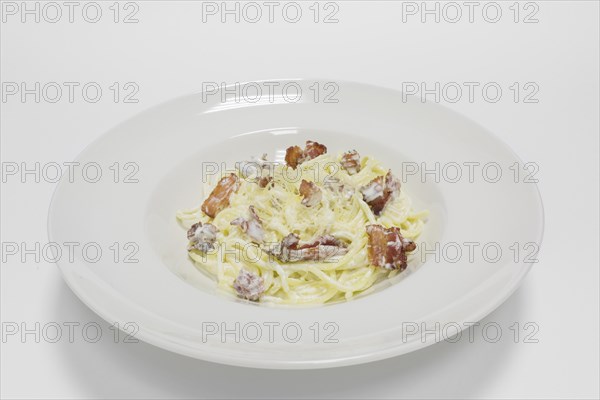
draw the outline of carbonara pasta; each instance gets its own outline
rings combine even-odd
[[[265,158],[236,164],[236,169],[224,174],[219,181],[205,184],[204,193],[211,193],[200,207],[177,213],[177,218],[188,231],[188,254],[197,266],[215,278],[219,288],[243,298],[259,302],[294,304],[317,304],[351,298],[373,286],[377,282],[403,271],[407,264],[407,255],[417,247],[414,242],[424,228],[426,212],[413,212],[410,198],[400,188],[400,182],[373,157],[360,157],[355,150],[336,155],[328,154],[324,145],[308,141],[304,150],[297,146],[290,147],[286,154],[286,163],[269,163]]]

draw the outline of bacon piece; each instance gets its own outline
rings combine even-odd
[[[303,161],[309,161],[307,160],[313,159],[327,152],[327,148],[326,146],[313,141],[306,141],[306,147],[305,145],[304,155],[307,159]]]
[[[234,288],[240,297],[253,301],[258,301],[260,297],[264,291],[264,282],[263,278],[254,273],[242,268],[239,273],[233,284]]]
[[[395,227],[387,229],[380,225],[367,225],[366,230],[369,237],[368,246],[368,254],[371,264],[375,266],[391,270],[398,270],[403,271],[407,266],[407,252],[416,250],[416,243],[403,237],[399,228]]]
[[[384,180],[383,176],[379,176],[371,181],[370,183],[360,189],[363,196],[363,200],[368,204],[375,215],[379,215],[385,205],[384,194]]]
[[[203,224],[199,221],[191,226],[187,233],[187,237],[190,242],[188,250],[196,249],[204,253],[214,249],[214,244],[216,240],[216,236],[218,229],[213,225],[209,223]]]
[[[318,186],[314,182],[310,182],[303,179],[301,183],[299,188],[299,192],[303,197],[301,203],[307,207],[311,207],[316,205],[320,203],[322,198],[322,193]]]
[[[304,151],[298,146],[292,146],[287,149],[285,158],[286,164],[294,169],[300,164],[305,161],[304,156]]]
[[[262,223],[255,210],[254,206],[249,206],[250,218],[246,219],[239,217],[229,223],[232,225],[238,225],[253,241],[257,243],[261,243],[264,241],[265,233]]]
[[[386,192],[387,190],[393,198],[400,190],[401,186],[400,182],[391,172],[389,169],[385,177]]]
[[[342,242],[330,235],[325,235],[304,244],[300,244],[298,235],[291,233],[283,239],[270,253],[283,262],[312,261],[324,261],[332,258],[335,256],[341,256],[347,254],[348,250],[346,244]]]
[[[327,152],[326,146],[313,141],[306,141],[306,145],[304,150],[297,146],[292,146],[287,149],[285,158],[286,164],[294,169],[296,169],[298,165],[304,162],[315,158]]]
[[[368,184],[360,189],[360,190],[363,195],[363,200],[368,204],[375,215],[380,215],[386,204],[396,196],[400,189],[400,183],[392,174],[390,169],[386,175],[377,177]]]
[[[257,183],[260,188],[264,188],[268,186],[269,185],[273,185],[272,177],[268,176],[269,177],[261,177],[261,178],[257,180]]]
[[[220,180],[207,199],[202,203],[201,209],[207,216],[214,218],[220,211],[229,206],[229,200],[232,193],[236,192],[239,188],[240,184],[238,176],[232,173]]]
[[[347,171],[350,176],[359,172],[361,168],[360,157],[359,153],[355,150],[351,150],[346,152],[342,155],[341,162],[341,167]]]

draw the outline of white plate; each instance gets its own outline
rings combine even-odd
[[[63,180],[58,184],[49,212],[49,234],[51,242],[97,242],[105,254],[96,262],[76,251],[73,262],[63,256],[58,263],[68,285],[84,303],[109,322],[136,323],[136,337],[154,345],[189,356],[227,364],[267,368],[318,368],[362,363],[410,352],[431,344],[486,316],[511,295],[531,267],[529,256],[540,243],[543,230],[543,209],[536,185],[525,181],[524,165],[505,144],[473,122],[439,105],[424,103],[391,90],[355,83],[337,82],[336,103],[314,102],[315,80],[296,80],[303,93],[296,103],[282,96],[264,97],[253,103],[197,94],[180,98],[149,110],[114,128],[87,148],[77,159],[82,165],[97,162],[105,176],[96,183]],[[215,283],[193,266],[185,251],[187,241],[174,216],[176,210],[197,205],[201,200],[202,163],[243,160],[263,152],[280,159],[285,148],[309,139],[318,140],[334,152],[352,148],[376,156],[400,175],[405,172],[403,188],[412,196],[415,208],[431,211],[423,236],[419,240],[419,250],[439,248],[440,256],[415,254],[408,272],[351,302],[315,307],[271,307],[238,301],[215,291]],[[439,162],[440,182],[432,175],[409,174],[415,167],[433,169]],[[138,263],[123,263],[123,258],[135,247],[122,248],[133,241],[140,249],[133,257]],[[125,175],[135,171],[128,161],[137,164],[136,183],[123,183]],[[119,183],[114,183],[114,163],[119,161]],[[439,335],[423,333],[425,329],[435,328],[439,322]],[[502,177],[494,184],[496,164],[501,167]],[[122,250],[113,261],[115,241]],[[473,163],[472,183],[466,161]],[[463,178],[455,181],[458,164]],[[498,260],[494,260],[497,247],[503,251]],[[515,184],[515,164],[521,172]],[[459,248],[464,254],[453,263]],[[327,82],[316,82],[322,90]],[[472,260],[468,248],[474,249]]]

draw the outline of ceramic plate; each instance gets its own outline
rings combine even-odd
[[[72,260],[62,257],[58,263],[67,283],[79,298],[108,322],[118,322],[138,338],[159,347],[196,358],[233,365],[266,368],[319,368],[363,363],[407,353],[440,341],[486,316],[512,294],[533,264],[543,231],[543,209],[535,181],[535,166],[524,164],[505,144],[474,122],[437,104],[426,103],[393,90],[355,83],[312,80],[277,81],[271,94],[264,82],[230,88],[224,97],[221,88],[179,98],[143,113],[119,125],[90,145],[77,159],[80,164],[102,172],[101,178],[61,179],[49,209],[49,235],[52,243],[78,242],[87,252],[76,251]],[[415,208],[429,210],[428,222],[407,271],[348,302],[308,307],[269,306],[239,301],[218,291],[213,280],[194,266],[187,256],[185,231],[175,221],[176,210],[197,206],[203,200],[202,176],[214,168],[268,152],[270,158],[281,161],[287,147],[311,139],[325,144],[333,152],[351,149],[377,157],[400,177],[403,189],[412,197]],[[434,328],[439,334],[426,334]]]

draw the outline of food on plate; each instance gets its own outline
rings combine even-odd
[[[219,287],[243,299],[265,303],[294,304],[317,304],[350,299],[372,287],[376,283],[402,272],[411,264],[410,256],[417,248],[415,241],[423,231],[427,212],[415,212],[398,178],[373,157],[360,155],[355,149],[335,154],[328,153],[326,146],[314,141],[307,141],[304,146],[289,146],[283,162],[269,162],[267,155],[236,163],[235,169],[207,184],[204,194],[209,193],[199,207],[176,213],[180,223],[187,228],[188,254],[199,268],[214,277]]]

